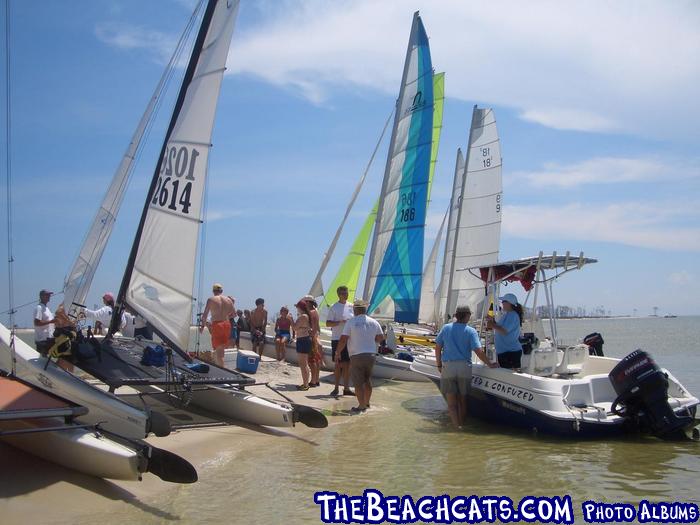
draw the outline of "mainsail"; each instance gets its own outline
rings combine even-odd
[[[448,314],[447,305],[447,298],[450,284],[450,280],[453,270],[453,257],[457,227],[457,223],[462,197],[462,189],[465,167],[465,161],[461,149],[458,148],[456,157],[452,191],[450,203],[447,233],[443,257],[442,269],[439,286],[437,292],[438,299],[437,310],[437,320],[439,325],[443,324],[452,312]]]
[[[458,271],[461,269],[492,264],[498,260],[500,238],[502,199],[501,151],[494,112],[489,108],[480,109],[475,106],[469,136],[469,146],[460,199],[456,210],[458,214],[455,231],[446,307],[442,314],[452,315],[457,305],[469,306],[474,313],[485,295],[484,283],[467,271]]]
[[[80,307],[85,304],[86,297],[109,238],[134,166],[144,135],[151,123],[154,112],[160,101],[163,90],[172,74],[174,66],[177,62],[202,4],[200,3],[194,11],[158,84],[139,122],[92,223],[84,239],[78,255],[64,281],[64,305],[66,312],[73,316]]]
[[[372,291],[369,311],[384,317],[389,310],[383,305],[391,303],[395,320],[401,322],[417,322],[418,318],[423,264],[423,241],[432,140],[433,114],[433,78],[428,39],[420,17],[417,11],[414,16],[404,69],[380,200],[365,286],[365,297]]]
[[[112,335],[118,327],[121,310],[126,305],[147,320],[164,340],[180,349],[186,349],[189,342],[197,248],[212,131],[220,86],[224,71],[239,2],[230,0],[210,0],[203,17],[200,31],[197,37],[145,204],[142,216],[121,286],[110,329]]]

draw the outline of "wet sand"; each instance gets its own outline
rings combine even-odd
[[[136,508],[151,515],[155,520],[171,521],[179,518],[150,505],[163,491],[182,491],[185,486],[164,482],[154,475],[145,473],[142,481],[116,481],[99,479],[47,462],[0,442],[0,463],[2,471],[0,478],[0,514],[5,525],[35,521],[42,523],[66,523],[84,519],[89,516],[119,513],[130,507]],[[207,471],[218,465],[227,463],[237,456],[245,456],[249,450],[264,448],[274,449],[279,440],[297,440],[313,445],[315,435],[328,429],[312,429],[301,424],[288,428],[273,428],[242,424],[233,426],[220,426],[176,431],[164,438],[151,437],[146,440],[154,445],[179,454],[195,466],[199,475],[199,484],[207,484]],[[321,386],[304,392],[295,389],[302,381],[299,367],[264,358],[254,376],[258,383],[268,383],[294,402],[322,409],[328,415],[335,411],[344,412],[356,405],[356,398],[347,396],[331,397],[333,376],[327,372],[321,373]],[[282,399],[271,390],[262,385],[248,388],[255,394],[274,399]],[[227,352],[225,364],[229,367],[235,367],[235,354]],[[329,417],[329,425],[337,424],[333,417]]]

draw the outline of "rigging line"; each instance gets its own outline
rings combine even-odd
[[[205,260],[207,223],[209,192],[208,188],[209,184],[209,177],[206,177],[204,183],[204,195],[202,213],[200,217],[200,221],[201,225],[199,263],[199,270],[197,287],[196,308],[197,313],[196,317],[197,323],[200,326],[202,321],[201,316],[203,312],[202,305]],[[199,357],[200,350],[201,334],[198,326],[195,332],[195,354]],[[207,174],[209,171],[211,155],[207,155]],[[206,319],[202,320],[206,323]],[[204,216],[204,220],[201,219]]]
[[[6,193],[7,205],[8,283],[9,318],[10,332],[11,376],[16,374],[14,296],[13,261],[14,263],[13,248],[12,201],[11,191],[12,187],[11,158],[11,84],[10,75],[11,71],[10,52],[11,39],[10,30],[10,0],[6,0],[5,19],[5,28],[6,104],[6,179],[7,189]]]

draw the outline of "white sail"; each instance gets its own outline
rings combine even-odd
[[[392,134],[365,283],[364,295],[370,301],[369,312],[385,318],[391,309],[397,322],[414,322],[418,320],[423,262],[423,239],[431,156],[434,100],[433,91],[433,75],[427,36],[420,17],[416,11],[411,31]],[[387,303],[393,303],[393,308],[387,309]]]
[[[171,131],[164,148],[157,180],[152,185],[133,263],[129,282],[124,300],[133,309],[150,323],[159,334],[184,350],[188,345],[191,319],[197,247],[212,131],[219,92],[238,8],[238,1],[219,0],[214,7],[208,7],[204,17],[212,16],[197,60],[194,55],[187,70],[192,76],[188,85],[183,84],[179,99],[184,95],[177,118],[171,123]]]
[[[93,221],[84,239],[78,255],[64,281],[64,305],[67,313],[74,317],[78,308],[84,304],[94,276],[113,228],[138,152],[141,146],[143,137],[152,120],[155,109],[160,100],[162,92],[182,51],[187,36],[190,32],[199,10],[198,6],[184,31],[168,64],[155,89],[131,139]]]
[[[458,305],[469,306],[474,313],[485,296],[484,282],[467,271],[459,271],[460,269],[496,263],[498,258],[500,240],[502,199],[501,152],[494,112],[489,108],[480,109],[475,106],[470,131],[465,174],[454,242],[454,252],[446,312],[452,314]]]
[[[441,277],[437,292],[438,297],[437,312],[437,320],[439,325],[444,324],[447,320],[447,315],[451,315],[455,312],[447,310],[447,299],[452,271],[455,237],[457,229],[457,223],[462,195],[462,185],[464,176],[465,162],[461,149],[458,148],[455,166],[455,171],[453,181],[453,186],[449,212],[448,227],[444,251]]]
[[[449,209],[444,216],[424,270],[422,279],[421,298],[419,313],[419,323],[432,324],[437,323],[435,277],[439,246],[441,242],[444,228],[449,213]]]

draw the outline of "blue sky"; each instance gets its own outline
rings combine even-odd
[[[465,145],[473,104],[494,107],[502,143],[504,194],[501,259],[511,259],[548,251],[584,253],[601,261],[562,280],[556,291],[559,303],[590,308],[601,306],[615,314],[649,315],[655,305],[661,314],[700,314],[700,96],[700,5],[693,1],[663,2],[373,1],[242,1],[221,93],[211,155],[203,278],[205,292],[217,280],[246,307],[261,295],[273,311],[306,293],[397,95],[413,10],[420,10],[429,37],[434,68],[446,72],[445,118],[426,236],[428,251],[449,201],[456,148]],[[59,291],[94,213],[192,9],[193,1],[89,0],[20,2],[11,3],[13,231],[15,304],[33,301],[40,287]],[[88,302],[95,305],[104,291],[117,290],[168,115],[162,111],[136,170]],[[328,283],[379,191],[386,153],[384,143],[323,282]],[[7,267],[2,268],[0,311],[7,309]],[[31,313],[25,307],[18,316],[19,324],[28,325]],[[3,226],[1,253],[7,261],[7,237]],[[5,210],[7,194],[3,180],[2,206]]]

